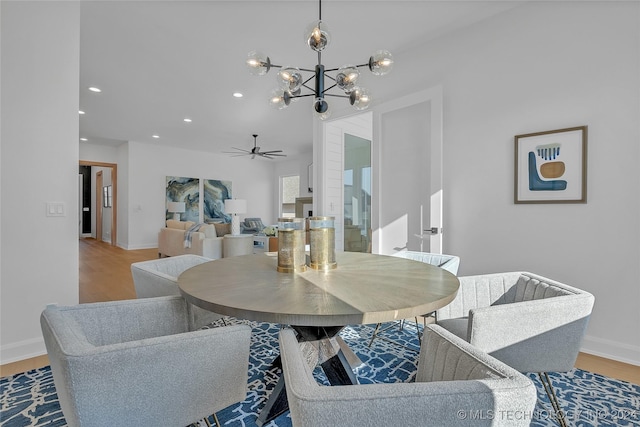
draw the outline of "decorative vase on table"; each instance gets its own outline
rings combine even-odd
[[[337,265],[335,254],[335,217],[319,216],[309,218],[310,246],[310,262],[309,266],[313,269],[318,270],[328,270],[335,269]]]
[[[306,270],[305,237],[304,230],[304,218],[278,218],[278,260],[277,271],[282,272],[300,272]]]

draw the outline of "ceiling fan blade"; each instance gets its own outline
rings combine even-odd
[[[235,147],[230,147],[233,149],[240,151],[244,153],[250,153],[252,152],[244,149],[243,149]],[[224,152],[222,153],[235,153],[237,152],[226,151]]]
[[[262,152],[266,154],[275,153],[279,153],[283,151],[284,150],[271,150],[267,151]]]

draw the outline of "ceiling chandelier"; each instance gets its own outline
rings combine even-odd
[[[322,20],[322,6],[319,0],[319,15],[318,20],[311,23],[305,33],[305,41],[312,50],[317,52],[318,62],[314,69],[309,69],[278,65],[272,64],[269,57],[257,51],[253,51],[248,54],[247,63],[252,75],[264,75],[272,68],[280,68],[276,76],[280,88],[272,90],[269,102],[274,108],[281,109],[286,108],[292,101],[302,97],[314,96],[313,108],[320,119],[326,119],[330,115],[329,105],[324,97],[329,96],[347,98],[352,106],[359,111],[367,108],[371,102],[371,98],[367,90],[357,85],[360,74],[359,68],[366,67],[375,75],[380,76],[387,74],[391,71],[393,64],[393,58],[390,52],[383,50],[375,51],[367,63],[356,65],[345,65],[339,68],[326,69],[321,60],[322,51],[329,45],[331,39],[327,26]],[[343,94],[332,94],[327,92],[335,88],[342,90]],[[302,72],[313,73],[310,77],[304,80]],[[330,80],[330,87],[325,87],[325,78]],[[314,83],[313,88],[309,85],[312,79]],[[303,93],[304,88],[312,93]],[[328,73],[335,73],[333,76]]]

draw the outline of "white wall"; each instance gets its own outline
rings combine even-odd
[[[80,160],[84,160],[107,163],[118,163],[118,146],[93,143],[89,142],[79,142],[79,156]]]
[[[3,364],[45,353],[39,322],[40,313],[48,303],[73,304],[78,303],[78,140],[79,56],[79,2],[1,2],[1,89],[0,178],[2,200],[0,222],[1,259],[0,270],[0,331],[0,363]],[[46,202],[64,203],[65,215],[61,217],[46,217]]]
[[[247,200],[248,213],[239,217],[261,217],[264,223],[273,223],[274,198],[277,194],[277,186],[274,188],[274,163],[263,159],[236,158],[209,153],[193,151],[137,142],[129,142],[128,189],[129,220],[127,249],[152,248],[157,246],[157,236],[159,229],[165,225],[166,187],[166,176],[180,176],[204,179],[232,180],[232,191],[233,197]]]
[[[461,256],[460,275],[505,271],[529,270],[592,292],[597,299],[583,346],[584,351],[640,365],[640,311],[637,307],[640,296],[640,184],[638,169],[640,158],[640,4],[636,2],[530,2],[494,18],[431,43],[415,51],[397,55],[393,79],[399,83],[396,94],[421,84],[426,88],[442,84],[444,91],[444,150],[445,234],[444,251]],[[514,135],[581,125],[589,126],[588,155],[588,202],[584,204],[561,204],[515,205],[513,201]]]

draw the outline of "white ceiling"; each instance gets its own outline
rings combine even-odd
[[[310,98],[302,98],[284,110],[275,110],[267,104],[268,93],[276,86],[274,71],[260,77],[250,75],[245,66],[246,55],[251,49],[267,53],[274,64],[313,68],[318,56],[307,47],[303,39],[304,30],[318,15],[318,2],[314,0],[293,1],[211,1],[83,1],[81,5],[80,86],[80,109],[87,113],[80,117],[80,136],[92,142],[117,145],[125,141],[149,142],[219,153],[234,147],[249,149],[253,146],[253,132],[258,134],[258,144],[264,150],[282,149],[291,157],[299,153],[311,151],[313,115]],[[322,54],[323,64],[329,69],[349,63],[365,63],[375,50],[385,49],[397,54],[440,36],[514,7],[522,1],[326,1],[322,3],[322,18],[329,26],[333,41]],[[376,79],[393,79],[393,73],[383,77],[363,76],[363,85],[375,93]],[[90,86],[97,86],[103,91],[98,94],[86,90]],[[340,98],[327,98],[330,103],[348,103]],[[245,96],[239,100],[231,95],[237,90]],[[192,123],[184,123],[184,117],[192,118]]]

